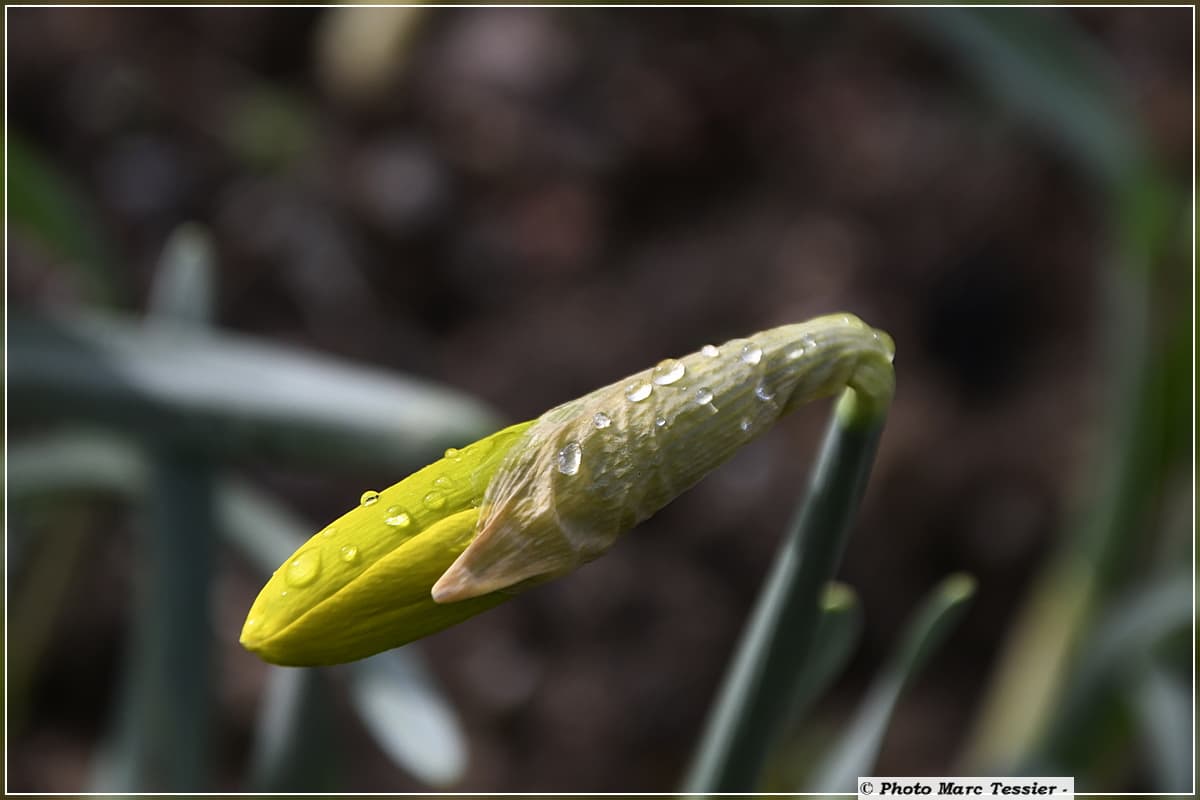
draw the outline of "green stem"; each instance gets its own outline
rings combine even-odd
[[[789,728],[795,728],[795,721],[800,720],[811,705],[821,697],[842,671],[858,641],[862,626],[862,611],[857,597],[852,588],[842,583],[832,582],[826,586],[821,600],[820,617],[811,644],[811,655],[806,661],[801,675],[797,678],[789,712]]]
[[[211,688],[209,593],[213,551],[213,482],[210,464],[173,454],[157,455],[153,473],[145,546],[147,553],[136,610],[130,669],[115,738],[101,764],[97,781],[97,791],[193,791],[205,788]]]
[[[111,789],[194,791],[206,788],[212,686],[210,592],[213,572],[215,516],[214,511],[215,483],[213,465],[199,454],[170,444],[155,444],[149,456],[151,481],[144,557],[138,559],[144,580],[135,610],[132,656],[111,759],[101,769],[101,777]],[[169,240],[161,258],[147,320],[157,325],[159,334],[188,329],[202,331],[212,312],[212,244],[201,227],[181,226]]]
[[[901,695],[960,619],[975,589],[973,577],[959,573],[946,578],[933,590],[909,625],[899,646],[873,683],[859,710],[813,780],[817,793],[853,792],[857,776],[870,773],[874,766],[888,726]]]
[[[785,721],[798,676],[802,675],[819,620],[821,594],[839,561],[855,511],[860,504],[885,418],[889,386],[883,401],[863,402],[852,388],[845,391],[836,408],[802,506],[785,539],[771,575],[755,609],[714,708],[685,787],[688,793],[709,793],[754,791],[769,750]]]

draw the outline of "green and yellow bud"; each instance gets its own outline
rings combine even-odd
[[[242,633],[242,644],[270,662],[292,665],[329,664],[357,659],[420,638],[496,605],[522,589],[570,571],[605,552],[620,535],[657,511],[798,405],[849,387],[856,402],[886,406],[893,388],[891,339],[848,314],[773,329],[661,363],[454,452],[379,494],[368,493],[356,507],[309,540],[272,577],[252,607]]]

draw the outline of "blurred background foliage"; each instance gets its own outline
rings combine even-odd
[[[878,774],[1073,773],[1079,790],[1181,791],[1191,785],[1192,376],[1191,9],[739,9],[8,9],[6,494],[9,790],[152,790],[663,790],[677,787],[816,446],[822,413],[804,410],[579,573],[423,642],[336,671],[271,669],[237,647],[242,618],[264,577],[324,521],[440,453],[677,352],[832,310],[851,310],[896,338],[899,389],[860,520],[826,608],[827,661],[809,665],[798,719],[767,770],[772,789],[828,789],[870,764]],[[972,604],[946,606],[944,576],[962,570],[978,581]]]

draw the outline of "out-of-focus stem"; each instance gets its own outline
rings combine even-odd
[[[967,574],[955,574],[945,579],[932,591],[908,626],[900,644],[874,681],[858,712],[814,779],[815,791],[825,793],[854,792],[857,776],[871,773],[887,728],[901,694],[949,634],[964,612],[975,589],[975,580]]]
[[[1159,249],[1158,234],[1128,219],[1131,207],[1163,203],[1155,177],[1134,175],[1134,184],[1120,189],[1116,205],[1123,215],[1122,238],[1116,245],[1121,262],[1106,273],[1104,360],[1109,375],[1103,429],[1111,432],[1091,474],[1085,499],[1061,550],[1037,578],[1012,630],[962,762],[967,770],[1009,770],[1031,755],[1039,744],[1059,706],[1058,698],[1099,598],[1119,580],[1141,521],[1147,512],[1161,447],[1161,382],[1156,379],[1150,325],[1151,279]]]

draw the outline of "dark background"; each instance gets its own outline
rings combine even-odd
[[[8,127],[78,184],[120,265],[103,278],[116,308],[142,309],[164,240],[180,222],[199,221],[216,237],[219,327],[438,380],[477,396],[516,421],[674,354],[826,312],[849,310],[895,337],[898,392],[861,517],[839,573],[861,596],[867,626],[849,670],[811,716],[803,735],[818,739],[847,717],[923,594],[951,570],[974,573],[981,587],[968,616],[903,701],[884,747],[878,775],[952,772],[1004,634],[1032,577],[1055,545],[1100,438],[1099,278],[1114,257],[1096,182],[982,91],[958,62],[922,31],[922,16],[881,10],[424,10],[405,46],[359,85],[339,75],[329,44],[331,9],[7,9]],[[469,731],[472,760],[462,791],[674,789],[812,460],[826,408],[799,411],[587,568],[421,643]],[[79,791],[113,710],[123,662],[133,553],[129,515],[116,506],[92,517],[85,569],[76,575],[33,686],[28,719],[9,741],[10,789]],[[1134,113],[1171,178],[1186,186],[1191,154],[1191,10],[1092,9],[1065,12],[1117,65]],[[238,789],[266,667],[235,643],[260,579],[232,554],[223,556],[216,595],[217,787]],[[70,307],[95,303],[75,271],[33,238],[8,230],[8,308]],[[301,472],[253,462],[240,467],[305,514],[315,530],[355,502],[363,487],[389,485],[402,474]],[[351,714],[339,713],[332,724],[348,748],[344,790],[410,791],[422,788],[382,757]]]

